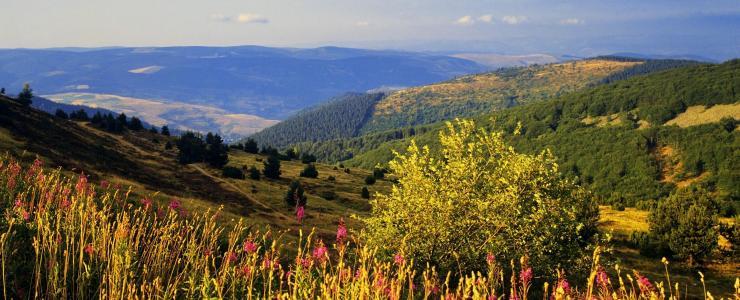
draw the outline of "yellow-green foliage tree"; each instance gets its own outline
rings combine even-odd
[[[396,154],[397,158],[388,165],[398,179],[390,194],[377,196],[372,202],[372,216],[366,219],[366,238],[369,245],[397,252],[422,264],[430,263],[443,272],[465,272],[484,269],[485,258],[492,254],[505,261],[527,255],[532,266],[543,271],[567,266],[569,271],[585,262],[589,240],[593,238],[599,210],[589,193],[560,176],[554,157],[548,151],[537,155],[527,155],[518,153],[504,143],[502,133],[476,128],[473,121],[457,120],[440,132],[440,151],[434,151],[412,143],[405,154]]]

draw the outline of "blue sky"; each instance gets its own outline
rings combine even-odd
[[[486,51],[511,54],[536,53],[591,55],[618,52],[635,52],[657,54],[693,54],[722,59],[740,56],[740,0],[687,1],[679,0],[566,1],[548,0],[364,0],[26,0],[2,0],[0,24],[0,48],[30,47],[112,46],[233,45],[255,44],[260,45],[309,47],[327,45],[435,51]]]

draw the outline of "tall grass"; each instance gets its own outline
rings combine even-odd
[[[428,299],[527,299],[534,279],[538,277],[527,264],[526,257],[518,262],[499,262],[491,254],[487,258],[488,272],[471,273],[457,278],[437,273],[434,266],[417,266],[401,252],[385,258],[348,235],[342,221],[338,225],[336,239],[322,242],[311,233],[301,234],[296,245],[281,242],[282,232],[250,230],[240,221],[228,229],[218,225],[219,211],[187,213],[176,199],[160,206],[148,199],[130,199],[129,193],[102,183],[96,186],[88,182],[85,176],[67,177],[58,170],[44,169],[38,160],[26,168],[11,157],[3,156],[0,160],[0,205],[3,215],[0,221],[0,244],[3,299],[43,298],[108,298],[113,299],[154,298],[305,299],[310,298],[343,299]],[[646,299],[685,298],[685,293],[675,284],[651,281],[637,273],[622,275],[617,267],[617,277],[610,278],[600,265],[598,250],[590,277],[577,288],[560,273],[556,281],[544,284],[541,295],[555,299]],[[740,283],[735,283],[735,300],[740,296]]]

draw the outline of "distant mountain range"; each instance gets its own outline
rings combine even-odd
[[[16,49],[0,50],[0,86],[17,90],[27,81],[39,93],[47,95],[66,93],[82,93],[105,94],[167,102],[169,101],[210,106],[234,113],[254,115],[268,119],[284,119],[299,110],[349,91],[362,91],[387,86],[416,86],[449,79],[458,76],[484,71],[489,68],[470,60],[448,56],[409,52],[369,50],[332,47],[305,49],[241,46],[235,47],[101,48],[97,49],[66,48],[42,50]]]

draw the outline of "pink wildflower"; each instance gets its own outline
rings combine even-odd
[[[19,198],[15,200],[14,205],[15,208],[19,208],[23,206],[23,203],[20,198]]]
[[[144,198],[140,200],[141,204],[147,209],[151,207],[153,201],[148,198]]]
[[[234,252],[229,252],[229,253],[227,257],[229,263],[233,263],[237,261],[238,258],[236,253]]]
[[[86,194],[87,184],[87,178],[84,173],[81,173],[78,180],[78,181],[75,187],[76,191],[80,194]]]
[[[242,274],[246,277],[249,277],[251,274],[251,269],[249,265],[244,265],[241,270]]]
[[[570,294],[571,290],[569,283],[565,278],[561,279],[560,279],[558,283],[557,288],[562,288],[563,292],[566,294]]]
[[[342,244],[345,239],[346,239],[347,235],[347,230],[345,226],[345,222],[344,222],[343,218],[340,218],[339,223],[337,228],[336,239],[336,240],[338,244]]]
[[[489,265],[490,265],[494,264],[496,259],[494,254],[490,253],[489,252],[486,256],[486,260]]]
[[[210,249],[205,249],[203,253],[205,257],[209,257],[212,253]]]
[[[648,294],[653,292],[654,288],[652,284],[647,277],[642,276],[638,274],[637,273],[638,280],[637,278],[638,285],[643,293],[644,293]]]
[[[22,217],[24,221],[29,221],[30,219],[30,213],[28,211],[24,210],[22,212]]]
[[[69,200],[65,199],[63,199],[60,204],[60,207],[63,209],[65,209],[71,206],[71,202]]]
[[[104,189],[107,189],[110,185],[108,181],[106,180],[102,180],[100,183],[100,187]]]
[[[313,252],[313,258],[321,263],[323,263],[328,257],[328,249],[324,246],[323,242],[320,241],[314,249]]]
[[[398,265],[400,265],[404,264],[405,260],[402,254],[398,253],[394,255],[394,263]]]
[[[88,244],[84,247],[83,251],[88,255],[93,255],[94,251],[92,244]]]
[[[245,241],[243,247],[243,251],[248,253],[251,254],[257,251],[257,246],[253,241],[249,240],[247,241]]]
[[[305,214],[304,207],[302,206],[298,206],[296,210],[296,218],[299,223],[302,223],[302,221],[304,218]]]
[[[531,267],[527,267],[526,269],[520,271],[520,279],[524,285],[528,284],[531,281],[533,273]]]
[[[599,268],[596,275],[596,281],[600,286],[604,287],[608,286],[609,282],[609,279],[607,274],[603,268],[604,267],[599,267]]]
[[[179,209],[181,206],[181,204],[179,200],[174,198],[172,198],[168,206],[170,209],[175,210]]]

